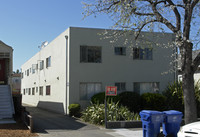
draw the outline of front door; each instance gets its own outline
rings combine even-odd
[[[5,69],[5,59],[0,59],[0,85],[5,84],[6,84],[6,81],[5,72],[6,74]]]

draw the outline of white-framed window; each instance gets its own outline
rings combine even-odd
[[[43,96],[43,86],[40,86],[39,89],[39,95]]]
[[[154,93],[158,93],[159,91],[159,82],[134,82],[134,92],[136,92],[140,94],[147,93],[147,92]]]
[[[80,100],[90,100],[93,95],[98,93],[101,92],[102,92],[102,84],[100,83],[94,83],[96,82],[92,83],[88,83],[82,82],[84,83],[80,83]]]
[[[29,76],[29,68],[27,71],[27,76]]]
[[[100,63],[102,62],[101,55],[101,47],[99,46],[80,46],[80,62],[83,63]]]
[[[126,55],[126,47],[115,47],[115,55]]]
[[[50,95],[51,93],[51,86],[49,85],[47,86],[46,87],[46,95]]]
[[[40,61],[40,70],[43,70],[44,68],[44,61],[42,61],[44,60]]]
[[[125,91],[126,89],[126,83],[124,82],[118,82],[114,84],[116,85],[115,86],[117,87],[117,91]]]
[[[50,67],[51,65],[51,56],[47,57],[49,58],[46,58],[46,68]]]
[[[152,55],[153,57],[152,50],[153,52],[152,48],[133,48],[133,59],[144,60],[152,60]]]

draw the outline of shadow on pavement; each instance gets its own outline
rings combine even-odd
[[[86,130],[97,129],[99,128],[88,124],[83,123],[75,119],[68,116],[67,116],[60,114],[52,112],[39,108],[35,107],[25,106],[27,111],[31,112],[30,113],[33,117],[33,124],[34,126],[33,131],[39,133],[47,133],[47,130],[61,130],[59,131],[66,130]]]

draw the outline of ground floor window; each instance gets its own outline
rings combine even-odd
[[[154,93],[158,93],[159,91],[159,82],[134,82],[134,91],[140,94],[147,93],[147,92]]]
[[[42,86],[40,87],[39,88],[39,95],[43,95],[43,86]]]
[[[50,95],[50,90],[51,92],[50,88],[51,89],[50,85],[48,86],[46,86],[46,95]]]
[[[90,100],[93,95],[102,91],[102,84],[100,83],[87,83],[83,82],[85,83],[80,83],[80,100]]]
[[[116,85],[115,86],[117,87],[117,91],[125,91],[126,89],[126,83],[124,82],[118,82],[114,84]]]
[[[32,91],[32,95],[35,95],[35,88],[33,86]]]
[[[31,95],[31,88],[29,88],[28,91],[28,95]]]

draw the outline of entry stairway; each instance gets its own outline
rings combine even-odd
[[[0,85],[0,119],[8,119],[13,118],[14,111],[14,107],[12,98],[10,86],[8,85]]]

